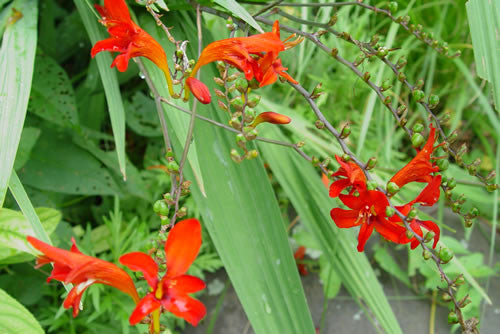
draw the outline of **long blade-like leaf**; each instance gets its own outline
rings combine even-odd
[[[98,67],[105,93],[111,121],[120,171],[124,178],[126,178],[125,140],[125,113],[121,96],[115,70],[110,68],[112,58],[109,53],[105,52],[99,54],[95,57],[97,62]],[[93,44],[105,38],[103,35],[96,17],[92,12],[85,0],[74,0],[76,6],[92,43]]]
[[[0,207],[2,207],[20,139],[26,113],[31,86],[37,38],[37,0],[20,0],[16,2],[17,17],[12,19],[5,31],[0,52],[0,72],[2,77],[0,81]]]
[[[398,323],[379,282],[365,255],[357,252],[355,238],[351,231],[336,229],[330,217],[329,212],[336,202],[328,197],[328,193],[313,166],[289,148],[263,143],[260,147],[265,159],[269,163],[274,175],[282,186],[293,204],[306,228],[311,232],[336,271],[340,276],[344,285],[352,296],[368,306],[384,330],[388,333],[402,333]],[[269,126],[260,130],[262,134],[281,140],[286,140],[277,128]]]

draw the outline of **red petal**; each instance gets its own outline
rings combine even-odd
[[[330,185],[329,194],[330,197],[334,198],[338,196],[346,187],[350,186],[350,182],[349,179],[341,179],[334,182]]]
[[[434,222],[430,221],[423,221],[417,220],[417,223],[425,228],[430,231],[434,232],[434,239],[433,248],[435,248],[440,237],[440,230],[438,226]]]
[[[204,282],[197,277],[192,276],[188,275],[182,275],[171,279],[165,280],[164,283],[163,291],[167,291],[167,293],[172,292],[176,295],[180,295],[185,294],[197,292],[205,288],[206,286]]]
[[[356,210],[346,210],[338,208],[335,208],[330,211],[331,216],[338,228],[348,228],[360,225],[365,221],[359,217],[360,212]]]
[[[296,251],[294,254],[294,258],[297,259],[303,259],[305,255],[306,251],[306,248],[304,246],[300,246]]]
[[[357,248],[358,252],[362,252],[367,241],[371,235],[374,227],[374,224],[364,223],[366,224],[361,225],[361,227],[358,236],[358,244]]]
[[[120,263],[128,267],[130,270],[142,272],[149,285],[154,289],[156,286],[158,279],[158,266],[154,260],[148,255],[144,253],[140,252],[132,252],[124,255],[119,258]]]
[[[71,307],[73,308],[72,314],[74,318],[78,315],[79,311],[80,304],[81,298],[85,290],[92,284],[80,283],[81,284],[75,286],[71,289],[63,303],[63,307],[67,309]]]
[[[386,239],[395,243],[403,244],[409,242],[401,237],[405,235],[406,230],[404,227],[381,218],[379,218],[375,223],[375,227],[376,231],[382,235]]]
[[[438,176],[433,177],[431,182],[427,185],[412,203],[419,203],[423,206],[431,206],[435,204],[438,200],[440,196],[440,188],[442,177],[441,175],[436,175]]]
[[[164,308],[171,312],[175,315],[184,319],[192,325],[196,327],[199,322],[206,314],[206,309],[204,305],[199,301],[186,295],[180,295],[178,296],[170,296],[167,298],[162,300],[162,304]]]
[[[134,325],[141,321],[145,316],[151,313],[157,309],[161,307],[161,302],[154,297],[153,293],[150,293],[143,298],[142,298],[136,306],[134,310],[129,318],[130,325]]]
[[[370,203],[366,201],[366,196],[363,196],[363,192],[360,196],[348,195],[341,194],[337,197],[341,200],[343,204],[354,210],[360,210],[368,206],[368,210],[370,206]]]
[[[128,48],[129,43],[132,41],[120,38],[109,38],[97,42],[92,48],[91,51],[91,56],[94,57],[98,53],[102,51],[119,52],[125,52]]]
[[[186,219],[176,224],[169,233],[165,246],[167,270],[166,276],[170,278],[180,276],[184,274],[195,259],[199,251],[202,242],[201,229],[201,225],[197,219]]]
[[[192,93],[201,103],[205,104],[209,104],[211,101],[211,95],[208,88],[204,83],[197,79],[193,77],[190,77],[186,79],[186,83]]]
[[[131,21],[129,10],[125,2],[125,0],[104,0],[104,6],[109,19],[112,19],[124,21]]]

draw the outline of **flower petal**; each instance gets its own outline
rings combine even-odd
[[[144,253],[140,252],[132,252],[124,255],[119,258],[119,262],[127,267],[131,270],[136,271],[140,271],[144,276],[150,287],[155,288],[158,280],[158,266],[154,260],[148,255]]]
[[[197,277],[188,275],[184,275],[173,278],[165,280],[164,283],[163,291],[172,292],[176,295],[186,294],[191,293],[197,292],[205,288],[206,286],[205,282]]]
[[[161,302],[154,297],[153,293],[150,293],[141,299],[130,316],[129,321],[130,325],[134,325],[141,321],[145,316],[151,313],[157,309],[161,307]]]
[[[338,196],[345,188],[351,185],[349,179],[341,179],[334,182],[330,185],[329,194],[330,197],[334,198]]]
[[[80,308],[79,310],[81,298],[85,290],[96,281],[91,280],[91,281],[81,283],[76,285],[71,289],[63,303],[63,307],[67,309],[71,307],[73,308],[72,314],[74,318],[78,315]]]
[[[405,236],[406,229],[402,226],[391,222],[379,217],[375,222],[375,228],[377,232],[381,234],[384,238],[395,243],[404,244],[409,241],[401,237]]]
[[[184,274],[195,259],[199,251],[202,240],[200,222],[196,219],[186,219],[176,224],[169,233],[165,246],[167,270],[166,276],[170,277],[170,278],[179,276]]]
[[[180,295],[176,296],[169,296],[169,298],[163,299],[162,302],[163,307],[175,315],[184,319],[192,325],[196,327],[199,322],[206,314],[206,309],[203,303],[197,300],[186,295]]]
[[[357,210],[346,210],[338,208],[333,208],[330,212],[331,216],[338,228],[348,228],[360,225],[365,220],[360,218],[360,212]]]
[[[442,178],[441,174],[433,177],[431,182],[427,185],[412,203],[419,203],[423,206],[431,206],[435,204],[438,200],[440,196],[440,187]]]
[[[429,231],[432,231],[434,234],[434,239],[433,248],[435,248],[439,240],[440,236],[440,230],[438,226],[434,222],[430,221],[423,221],[417,220],[417,223],[425,228]]]
[[[364,251],[364,247],[367,241],[371,235],[374,227],[374,223],[364,223],[366,224],[362,224],[358,235],[358,244],[357,248],[358,252],[360,252]]]
[[[114,37],[110,38],[99,41],[92,47],[91,52],[91,56],[92,58],[96,56],[96,54],[102,51],[119,52],[125,52],[127,49],[130,42],[128,40],[120,38],[112,38]]]

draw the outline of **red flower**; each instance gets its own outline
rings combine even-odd
[[[147,315],[152,313],[155,332],[159,332],[159,311],[161,307],[184,319],[194,326],[205,316],[206,312],[205,306],[199,301],[187,295],[205,289],[205,283],[199,278],[185,274],[187,270],[198,254],[201,244],[201,225],[197,219],[187,219],[176,224],[169,233],[165,246],[165,253],[167,270],[162,279],[158,280],[158,265],[149,255],[139,252],[128,253],[120,257],[120,262],[132,270],[142,272],[152,291],[140,300],[129,319],[130,325],[135,325]]]
[[[374,229],[378,232],[385,238],[396,243],[405,243],[403,237],[405,234],[405,228],[397,224],[386,219],[385,211],[388,204],[387,198],[382,192],[373,190],[360,191],[359,196],[347,195],[339,195],[340,200],[351,210],[337,208],[331,209],[331,216],[338,228],[347,228],[362,225],[358,237],[358,244],[357,248],[359,252],[362,252],[367,241]]]
[[[205,104],[209,104],[211,100],[211,96],[207,86],[204,84],[199,80],[193,77],[188,77],[186,80],[186,84],[189,89],[193,94],[201,103]]]
[[[170,94],[174,95],[172,81],[169,70],[166,55],[161,45],[151,36],[132,21],[128,8],[124,0],[104,0],[104,6],[94,5],[102,18],[101,22],[107,29],[111,37],[96,43],[91,50],[91,57],[102,51],[118,52],[120,53],[114,60],[110,67],[116,66],[120,72],[126,72],[130,58],[142,56],[148,58],[153,62],[164,72],[167,82]]]
[[[305,256],[306,250],[307,249],[303,246],[300,246],[296,251],[294,254],[294,258],[297,262],[297,266],[300,274],[304,276],[308,274],[307,268],[305,264],[301,263],[298,263],[297,259],[298,260],[303,260]]]
[[[409,224],[412,230],[421,237],[423,237],[423,232],[421,228],[422,227],[426,228],[425,229],[434,233],[434,239],[433,248],[435,248],[440,237],[440,230],[438,226],[434,222],[430,221],[422,221],[418,219],[413,219]],[[415,249],[420,244],[419,240],[415,237],[409,239],[406,235],[406,230],[400,235],[401,243],[406,243],[411,242],[411,249]],[[403,206],[396,206],[396,209],[404,215],[407,215],[411,209],[412,202],[411,202]],[[401,225],[403,224],[399,216],[395,215],[388,219],[393,223]]]
[[[78,249],[73,238],[72,239],[73,244],[70,251],[65,250],[51,246],[31,236],[27,236],[28,242],[35,248],[44,254],[38,257],[36,268],[40,267],[48,263],[53,263],[53,269],[50,276],[48,277],[47,282],[53,279],[63,282],[67,284],[72,283],[74,286],[67,296],[63,304],[65,308],[73,307],[73,316],[76,317],[79,312],[80,300],[85,290],[91,285],[97,283],[104,284],[115,287],[125,293],[129,294],[137,304],[139,300],[134,284],[131,278],[124,270],[109,262],[93,257],[82,254]]]
[[[346,187],[352,186],[351,195],[355,190],[362,191],[366,190],[366,177],[364,174],[362,169],[355,163],[350,161],[344,162],[339,156],[335,155],[336,161],[342,166],[331,176],[341,176],[346,177],[333,182],[330,186],[329,195],[333,198],[337,197]]]
[[[441,175],[437,175],[432,177],[431,181],[421,192],[414,200],[409,203],[412,205],[418,203],[424,206],[433,206],[438,200],[440,196],[440,188],[442,177]]]
[[[435,132],[436,130],[431,123],[430,128],[431,128],[427,142],[424,146],[411,161],[394,175],[389,182],[395,182],[400,188],[410,182],[431,182],[432,178],[430,174],[439,171],[439,167],[435,166],[435,164],[431,163],[431,155],[434,150],[443,144],[438,145],[434,148],[434,144],[436,139]]]
[[[288,124],[291,122],[291,118],[285,115],[274,112],[263,112],[258,115],[255,119],[250,126],[254,127],[261,123],[268,122],[266,123],[277,124]]]
[[[223,61],[240,69],[244,74],[247,80],[251,80],[255,77],[260,83],[261,87],[275,82],[279,75],[292,82],[297,83],[296,81],[283,71],[287,70],[282,65],[278,57],[279,52],[283,51],[300,43],[301,38],[291,42],[281,41],[280,36],[279,23],[276,19],[272,31],[247,37],[237,37],[220,40],[211,43],[204,48],[189,77],[194,77],[198,70],[205,65],[215,61]],[[188,99],[190,86],[186,83],[184,100]]]

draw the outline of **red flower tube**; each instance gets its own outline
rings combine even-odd
[[[47,282],[53,279],[63,282],[67,284],[72,283],[74,286],[67,296],[63,304],[65,308],[73,307],[73,316],[76,317],[79,312],[79,307],[81,298],[85,290],[92,284],[103,284],[115,287],[125,293],[129,294],[137,304],[139,300],[134,284],[131,278],[125,271],[114,264],[100,259],[82,254],[77,247],[73,238],[72,241],[73,244],[70,251],[65,250],[51,246],[31,236],[27,236],[28,242],[35,248],[44,254],[38,257],[36,268],[40,267],[48,263],[53,263],[53,269],[50,276],[48,277]]]
[[[162,47],[154,38],[132,21],[128,8],[124,0],[104,0],[104,7],[98,5],[94,5],[102,18],[101,22],[107,29],[111,37],[96,43],[91,50],[91,56],[94,57],[98,53],[103,51],[118,52],[120,53],[114,60],[110,67],[116,66],[119,71],[123,72],[127,70],[130,58],[142,56],[148,58],[154,63],[163,71],[166,78],[170,95],[174,95],[172,79],[170,74],[166,55]]]
[[[152,314],[152,333],[159,333],[159,312],[161,307],[184,319],[194,326],[206,315],[206,308],[201,302],[187,295],[205,289],[205,283],[199,278],[185,274],[187,270],[198,254],[201,244],[201,225],[197,219],[187,219],[176,224],[169,233],[165,246],[165,253],[167,270],[162,279],[158,280],[158,266],[150,256],[141,252],[134,252],[123,255],[120,259],[121,263],[134,271],[141,271],[151,288],[151,292],[140,300],[129,319],[130,324],[134,325],[141,321],[147,314]]]

